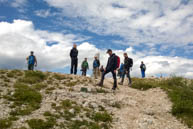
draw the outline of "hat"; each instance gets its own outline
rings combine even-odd
[[[106,53],[112,52],[111,48],[110,50],[109,48]]]

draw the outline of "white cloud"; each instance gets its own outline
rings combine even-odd
[[[118,0],[80,0],[45,0],[49,5],[53,7],[62,9],[61,16],[76,17],[80,17],[84,19],[87,23],[86,29],[93,32],[97,33],[101,35],[105,34],[108,35],[119,35],[127,40],[130,45],[139,45],[139,43],[143,43],[148,45],[157,44],[170,44],[172,43],[181,46],[185,45],[190,42],[193,42],[193,30],[191,29],[193,24],[192,20],[193,18],[192,11],[193,13],[193,1],[189,1],[186,5],[181,3],[181,0],[171,0],[167,1],[153,0],[145,1],[147,0],[126,0],[122,1]]]
[[[27,0],[13,0],[13,3],[12,1],[11,6],[18,8],[19,7],[24,6],[27,2]]]
[[[65,67],[70,66],[70,62],[69,53],[73,43],[77,41],[81,41],[83,43],[78,46],[79,52],[79,65],[83,60],[86,56],[88,58],[91,69],[92,67],[93,56],[97,53],[100,53],[101,64],[106,65],[108,57],[105,50],[97,49],[95,46],[88,42],[84,42],[83,37],[71,34],[67,34],[55,33],[39,30],[34,29],[32,21],[17,20],[12,23],[4,22],[0,22],[0,37],[1,41],[0,48],[1,49],[0,54],[1,61],[0,64],[0,68],[15,68],[26,69],[26,63],[25,59],[29,54],[31,50],[35,51],[35,55],[37,56],[38,62],[38,69],[45,70],[61,69]],[[166,75],[174,74],[178,75],[192,78],[193,72],[192,68],[193,66],[193,60],[189,59],[181,58],[177,57],[155,56],[148,56],[141,52],[138,52],[131,47],[125,50],[128,54],[128,55],[134,59],[134,67],[132,72],[132,76],[140,76],[140,71],[139,66],[141,61],[144,61],[147,66],[147,75],[151,76],[159,74],[168,74]],[[123,57],[122,55],[124,51],[120,50],[114,50],[115,53],[120,56],[123,62]],[[59,43],[52,46],[46,45],[47,42],[56,42]]]
[[[52,16],[55,16],[57,14],[55,13],[50,13],[52,12],[48,9],[49,10],[36,10],[35,13],[37,16],[45,18]]]

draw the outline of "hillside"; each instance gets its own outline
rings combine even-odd
[[[192,87],[186,87],[193,84],[190,79],[188,82],[181,78],[167,79],[140,79],[134,78],[133,88],[126,86],[120,86],[116,92],[112,92],[111,88],[112,86],[112,79],[106,79],[105,81],[104,88],[95,87],[97,81],[91,78],[71,75],[66,75],[55,73],[45,72],[45,73],[38,71],[34,72],[14,70],[0,70],[0,129],[188,129],[188,126],[192,128],[193,122],[192,115],[193,111],[191,105],[193,101]],[[182,93],[181,99],[177,102],[178,96],[175,96],[181,87],[188,90]],[[183,94],[187,101],[179,105],[175,106],[183,100]],[[185,107],[188,103],[190,107]],[[178,111],[182,107],[186,108]],[[187,100],[186,96],[187,94],[189,97]]]

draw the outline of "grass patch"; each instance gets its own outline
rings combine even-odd
[[[33,84],[32,88],[39,91],[47,87],[47,85],[43,83],[39,83],[34,85]]]
[[[131,86],[134,88],[141,90],[147,90],[151,88],[159,87],[165,91],[167,92],[168,96],[172,102],[173,103],[172,110],[172,114],[182,121],[182,122],[187,124],[189,126],[187,127],[193,128],[193,91],[192,89],[193,85],[192,80],[189,84],[188,81],[189,80],[179,77],[171,77],[173,78],[165,79],[134,79],[135,83]]]
[[[14,101],[13,108],[15,105],[16,109],[11,112],[11,115],[15,116],[20,115],[28,115],[33,111],[39,108],[42,100],[42,98],[41,94],[37,91],[24,84],[20,83],[17,83],[13,86],[15,87],[15,91],[13,95],[11,96],[10,96],[9,100]]]
[[[51,129],[55,126],[53,125],[56,125],[56,120],[53,118],[48,118],[47,121],[45,121],[41,119],[32,119],[28,121],[27,122],[30,128],[33,129]]]
[[[39,83],[45,80],[47,77],[43,72],[39,71],[25,71],[25,75],[24,78],[23,78],[18,81],[23,82],[28,84],[32,84]]]
[[[98,93],[110,93],[102,88],[97,88],[96,91]]]
[[[112,118],[113,119],[111,115],[109,113],[105,112],[101,113],[102,112],[96,112],[98,113],[94,113],[92,117],[93,120],[97,122],[110,122],[108,123],[112,122]]]
[[[0,129],[7,129],[11,127],[12,125],[12,121],[8,119],[0,119]]]
[[[12,70],[7,73],[7,77],[12,78],[19,77],[17,76],[22,76],[23,74],[23,72],[19,70]]]

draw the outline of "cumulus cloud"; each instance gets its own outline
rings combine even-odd
[[[118,0],[80,0],[82,1],[74,0],[44,0],[51,6],[57,8],[62,9],[61,15],[73,18],[74,17],[80,17],[84,19],[84,22],[87,22],[85,28],[100,35],[106,34],[107,35],[118,35],[129,41],[128,44],[133,45],[138,45],[141,43],[152,46],[152,45],[159,44],[174,44],[178,46],[182,46],[188,44],[189,42],[193,42],[193,38],[192,36],[193,32],[192,28],[193,24],[193,14],[192,16],[193,8],[193,1],[175,0],[164,1],[158,0],[149,0],[148,2],[145,0],[126,0],[122,1]],[[81,28],[83,24],[79,24]],[[79,23],[82,21],[78,21]]]
[[[106,50],[99,49],[91,43],[84,41],[84,37],[78,35],[57,33],[39,30],[35,29],[33,24],[31,21],[19,20],[14,20],[13,23],[4,22],[0,22],[0,37],[1,41],[0,48],[1,49],[0,54],[1,61],[0,64],[0,68],[7,68],[14,69],[12,68],[22,69],[26,69],[27,63],[25,59],[29,54],[31,50],[35,51],[35,55],[37,56],[38,62],[38,69],[42,70],[46,70],[61,69],[70,66],[70,61],[69,54],[72,44],[78,41],[82,43],[78,45],[79,55],[79,66],[85,57],[87,57],[91,68],[92,68],[92,64],[93,58],[96,53],[100,53],[101,64],[105,65],[109,55],[106,54]],[[177,57],[155,56],[148,56],[141,52],[138,52],[131,47],[124,50],[126,51],[120,50],[114,50],[115,53],[120,56],[123,62],[123,52],[127,52],[129,56],[134,59],[134,65],[132,73],[132,76],[140,76],[140,71],[139,66],[141,61],[144,61],[147,66],[147,75],[150,76],[163,74],[166,75],[174,74],[187,77],[192,77],[193,73],[192,66],[193,68],[193,60]],[[54,45],[47,45],[47,43],[54,43]]]

